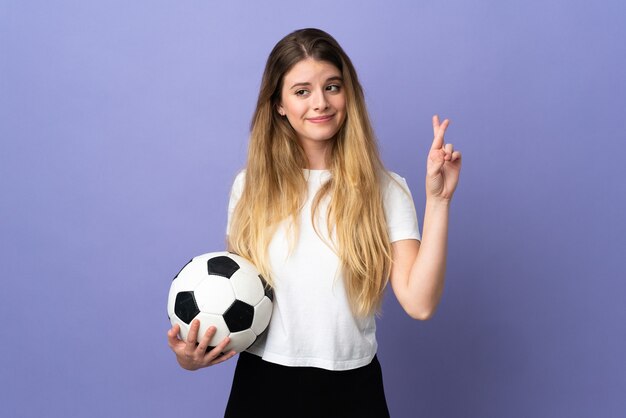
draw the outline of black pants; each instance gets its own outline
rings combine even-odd
[[[264,361],[258,356],[243,351],[239,356],[229,399],[224,418],[261,418],[265,417],[278,418],[286,417],[293,418],[349,418],[353,417],[366,418],[387,418],[389,414],[385,398],[380,364],[375,356],[369,365],[347,371],[333,371],[312,367],[288,367]]]

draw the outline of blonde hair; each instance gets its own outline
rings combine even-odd
[[[306,167],[307,159],[294,131],[287,120],[279,115],[276,108],[280,100],[284,75],[299,61],[308,58],[331,63],[341,71],[346,99],[346,119],[333,141],[328,164],[331,174],[330,179],[322,186],[313,200],[312,221],[324,196],[330,196],[326,228],[336,236],[335,250],[340,260],[347,295],[354,315],[364,316],[378,311],[391,268],[391,245],[388,236],[381,191],[382,176],[388,175],[381,161],[366,107],[362,88],[350,59],[330,35],[318,29],[303,29],[291,33],[278,42],[268,57],[252,122],[244,189],[232,217],[228,244],[233,251],[252,261],[271,286],[273,281],[269,270],[267,248],[278,225],[283,220],[290,219],[295,227],[292,231],[297,237],[299,214],[306,197],[306,180],[302,169]]]

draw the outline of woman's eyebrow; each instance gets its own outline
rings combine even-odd
[[[299,82],[301,83],[297,83],[292,86],[291,87],[292,90],[294,87],[305,86],[309,86],[312,84],[308,82]]]
[[[301,86],[309,86],[312,84],[309,82],[298,82],[300,83],[296,83],[289,88],[291,89]],[[334,76],[327,79],[326,82],[335,81],[343,81],[343,78],[339,76]]]

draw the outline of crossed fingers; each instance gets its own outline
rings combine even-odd
[[[432,119],[433,127],[434,138],[432,143],[431,150],[443,150],[445,154],[444,157],[444,161],[453,161],[461,157],[460,151],[455,151],[452,143],[444,144],[444,138],[445,132],[448,127],[450,123],[449,119],[445,119],[441,124],[438,115],[434,115]]]

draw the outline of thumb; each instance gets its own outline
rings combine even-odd
[[[180,330],[180,328],[178,324],[176,324],[169,329],[167,333],[168,337],[168,342],[172,345],[179,341],[178,335]]]

